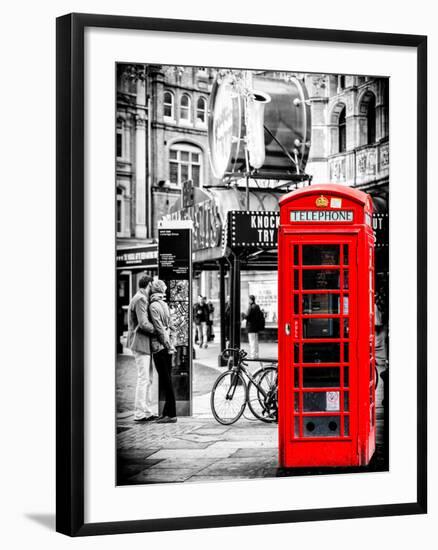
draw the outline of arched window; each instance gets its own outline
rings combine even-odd
[[[367,117],[367,144],[370,145],[375,143],[376,139],[376,106],[375,97],[372,93],[368,102]]]
[[[180,120],[185,121],[190,121],[190,116],[191,100],[189,95],[184,93],[181,97],[180,102]]]
[[[205,124],[206,120],[207,104],[206,99],[203,97],[199,97],[197,102],[196,119],[197,123]]]
[[[359,101],[359,145],[374,145],[376,141],[376,96],[371,90],[367,90]]]
[[[345,105],[339,113],[338,126],[338,152],[341,153],[346,151],[346,110]]]
[[[192,180],[194,185],[198,187],[202,185],[202,150],[193,145],[185,143],[176,143],[169,149],[169,180],[171,183],[180,185],[185,181]]]
[[[171,118],[169,119],[174,119],[174,98],[172,93],[168,91],[165,91],[163,97],[163,111],[164,117]]]

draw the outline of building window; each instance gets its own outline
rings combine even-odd
[[[202,154],[200,149],[195,146],[187,144],[176,144],[169,150],[169,180],[171,184],[181,185],[185,181],[192,180],[194,185],[198,187],[202,186]]]
[[[199,97],[197,103],[196,119],[198,123],[204,124],[206,123],[207,105],[206,99],[202,97]]]
[[[370,145],[374,144],[376,140],[376,112],[375,97],[373,93],[369,98],[367,113],[367,144]]]
[[[116,140],[116,150],[117,158],[123,158],[123,133],[122,129],[117,129]]]
[[[338,152],[341,153],[346,151],[346,109],[344,105],[339,115],[338,128]]]
[[[174,98],[172,93],[168,91],[165,91],[163,97],[163,111],[164,117],[171,119],[174,119]]]
[[[123,213],[123,197],[122,192],[118,187],[117,191],[116,212],[116,228],[117,236],[121,236],[123,233],[124,228],[123,227]]]
[[[340,75],[338,78],[338,86],[340,90],[346,89],[345,88],[345,75]]]
[[[191,103],[190,96],[186,94],[181,95],[180,106],[180,120],[183,121],[189,122],[190,120],[190,113]]]

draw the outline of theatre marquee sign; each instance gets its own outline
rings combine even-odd
[[[276,248],[277,244],[277,235],[279,223],[279,211],[230,211],[228,214],[228,225],[229,243],[232,248],[237,248],[241,247],[250,248]]]

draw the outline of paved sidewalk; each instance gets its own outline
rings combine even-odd
[[[207,349],[196,348],[196,358],[193,365],[193,417],[179,417],[176,424],[134,423],[132,409],[136,380],[136,371],[133,356],[119,354],[117,364],[117,485],[236,479],[246,479],[277,476],[278,447],[277,424],[268,424],[254,419],[249,410],[245,410],[244,416],[232,426],[223,426],[213,418],[210,406],[210,393],[215,380],[224,369],[218,366],[219,344],[212,342]],[[157,411],[157,388],[158,384],[154,383],[153,410]],[[251,371],[259,368],[261,363],[255,362],[250,365]]]
[[[249,479],[263,477],[275,477],[277,473],[277,425],[243,418],[231,426],[222,426],[213,419],[194,417],[179,418],[177,424],[135,424],[130,417],[123,420],[119,419],[117,440],[118,452],[118,485],[130,484],[209,481],[231,479]]]
[[[210,392],[216,378],[224,369],[218,366],[219,343],[211,343],[207,349],[197,349],[193,367],[193,417],[179,417],[176,424],[139,424],[134,422],[132,411],[136,380],[136,370],[133,357],[129,355],[118,355],[117,364],[117,485],[247,479],[295,475],[313,475],[318,473],[351,472],[356,469],[298,469],[284,471],[278,467],[278,443],[277,424],[267,424],[254,419],[249,410],[245,409],[245,416],[232,426],[223,426],[213,418],[210,407]],[[359,471],[385,469],[382,443],[383,411],[381,407],[382,383],[377,390],[377,452],[372,465]],[[276,358],[276,344],[265,344],[261,350],[264,356]],[[158,377],[155,375],[153,411],[157,412],[157,397]],[[250,363],[252,371],[259,368],[260,362]]]

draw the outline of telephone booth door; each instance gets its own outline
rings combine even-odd
[[[287,301],[283,300],[283,316],[292,323],[285,323],[284,328],[290,344],[283,347],[282,364],[291,366],[283,370],[280,395],[282,401],[283,437],[291,444],[284,446],[283,464],[287,466],[338,465],[351,465],[356,463],[358,434],[358,413],[353,404],[358,404],[357,339],[357,235],[320,235],[306,235],[292,234],[285,238],[282,254],[285,268],[281,270],[283,294],[292,298]]]

